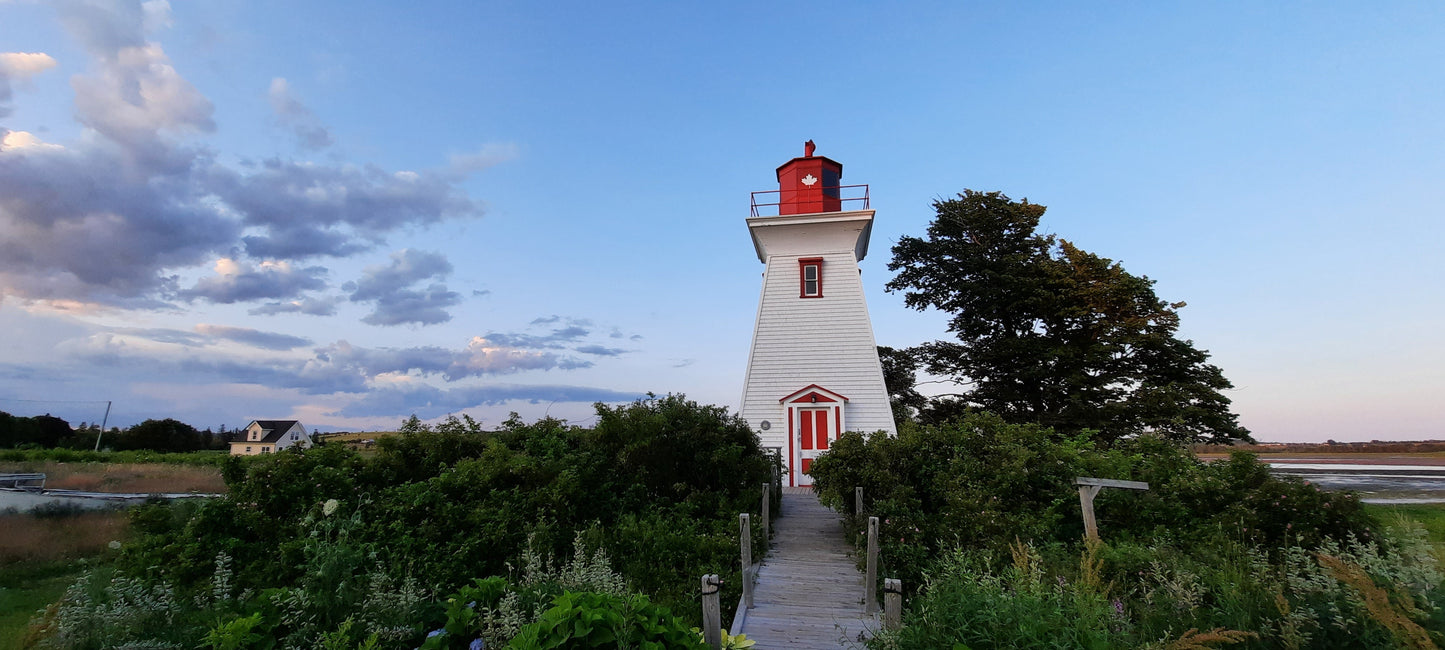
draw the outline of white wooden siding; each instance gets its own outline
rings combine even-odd
[[[749,219],[755,244],[767,261],[740,413],[760,435],[765,446],[781,447],[787,454],[788,418],[780,399],[813,383],[849,398],[843,413],[846,430],[896,434],[855,255],[865,250],[872,213],[837,213],[838,219],[831,223],[815,214],[806,224],[779,222],[770,225],[765,219]],[[799,258],[822,257],[822,298],[801,298]],[[767,419],[771,429],[762,432],[760,423]]]

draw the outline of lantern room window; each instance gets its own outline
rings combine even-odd
[[[805,258],[799,260],[800,268],[800,298],[817,298],[822,297],[822,285],[821,268],[823,262],[822,258]]]

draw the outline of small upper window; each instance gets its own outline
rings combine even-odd
[[[822,258],[807,258],[799,260],[800,266],[800,296],[805,298],[822,297],[822,279],[821,274]]]

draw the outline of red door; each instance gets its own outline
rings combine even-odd
[[[812,480],[809,474],[813,460],[822,452],[828,449],[830,440],[835,437],[836,427],[830,416],[832,408],[797,408],[796,447],[799,457],[794,465],[796,486],[812,486]]]

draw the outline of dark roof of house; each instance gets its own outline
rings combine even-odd
[[[255,442],[265,443],[276,442],[280,440],[284,434],[299,422],[295,420],[256,420],[255,422],[266,434],[261,440]]]

